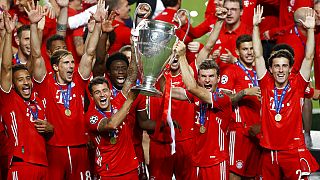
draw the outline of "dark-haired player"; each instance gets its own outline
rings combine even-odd
[[[263,8],[258,5],[255,11],[253,19],[253,44],[256,61],[257,76],[259,80],[259,85],[261,89],[262,102],[261,109],[261,129],[262,137],[260,143],[263,148],[261,160],[261,174],[263,179],[281,179],[285,178],[290,179],[308,179],[308,175],[312,172],[317,170],[319,166],[306,147],[302,130],[302,110],[304,94],[309,82],[312,64],[313,63],[315,40],[314,42],[315,12],[311,9],[305,10],[305,16],[304,20],[298,19],[307,30],[307,38],[305,56],[298,74],[291,73],[293,62],[293,56],[287,49],[281,49],[272,53],[268,60],[270,73],[267,71],[262,53],[262,47],[260,39],[259,26],[262,20]]]

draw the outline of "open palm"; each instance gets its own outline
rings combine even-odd
[[[253,25],[257,26],[261,23],[264,18],[262,17],[263,11],[263,6],[257,5],[258,6],[254,9],[253,24]]]

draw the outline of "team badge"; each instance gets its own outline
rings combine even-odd
[[[96,116],[91,116],[90,118],[90,122],[91,124],[95,124],[98,120],[98,117]]]
[[[226,84],[228,81],[228,76],[227,75],[223,75],[221,78],[221,84]]]
[[[236,168],[238,169],[242,169],[243,167],[243,161],[239,160],[237,161],[236,162]]]

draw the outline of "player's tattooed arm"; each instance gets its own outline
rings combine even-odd
[[[124,94],[125,98],[129,92],[130,88],[134,85],[135,85],[137,78],[138,72],[136,59],[134,47],[133,46],[131,47],[132,53],[132,59],[129,65],[127,72],[128,73],[127,78],[122,89],[122,93]]]
[[[107,131],[110,130],[115,130],[125,119],[130,109],[132,104],[138,95],[139,93],[139,91],[130,91],[128,95],[127,99],[122,106],[116,113],[112,115],[110,119],[108,118],[103,118],[99,124],[98,127],[98,131],[101,132]]]
[[[248,88],[244,89],[239,92],[235,94],[231,94],[230,91],[227,93],[226,94],[231,98],[232,104],[233,105],[235,106],[244,96],[257,96],[260,100],[261,95],[261,91],[259,87],[250,87],[252,88]]]

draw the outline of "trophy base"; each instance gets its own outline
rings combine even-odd
[[[162,92],[161,92],[155,88],[153,87],[136,86],[135,86],[130,89],[132,90],[140,90],[140,94],[142,94],[146,96],[155,96],[159,97],[162,96]]]

